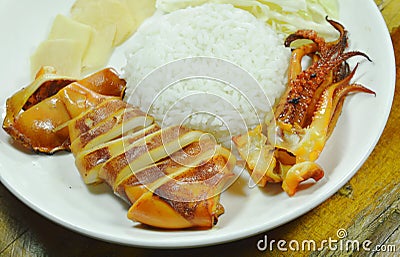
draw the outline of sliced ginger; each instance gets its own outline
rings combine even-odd
[[[40,68],[44,66],[49,66],[56,67],[60,75],[78,77],[83,73],[88,73],[101,68],[106,65],[115,47],[123,43],[134,33],[144,20],[152,15],[155,10],[155,0],[76,0],[70,11],[70,17],[58,15],[55,19],[47,40],[43,42],[32,56],[31,61],[31,73],[33,77]]]

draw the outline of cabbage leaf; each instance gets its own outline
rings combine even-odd
[[[325,17],[336,19],[338,18],[339,6],[337,0],[157,0],[156,4],[156,8],[166,13],[189,7],[198,6],[207,3],[231,4],[238,8],[245,10],[251,13],[259,19],[265,22],[278,32],[287,35],[301,29],[311,29],[316,31],[323,36],[330,38],[336,37],[337,33],[325,19]]]

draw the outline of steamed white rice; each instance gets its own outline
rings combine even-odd
[[[180,10],[154,18],[142,26],[128,43],[130,48],[123,74],[128,83],[127,99],[131,103],[148,112],[163,126],[180,124],[214,133],[222,141],[241,133],[263,121],[267,112],[271,110],[271,106],[283,93],[287,79],[286,74],[291,50],[283,47],[283,38],[248,12],[235,8],[231,5],[221,4],[206,4],[201,6]],[[202,58],[187,59],[189,57],[214,57],[219,59]],[[199,78],[195,76],[205,76],[209,78]]]

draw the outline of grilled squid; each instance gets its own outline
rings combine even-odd
[[[30,150],[51,154],[57,151],[64,150],[69,150],[70,145],[69,134],[67,126],[68,122],[79,115],[83,112],[99,104],[107,99],[121,99],[125,89],[126,82],[118,77],[118,75],[111,69],[106,69],[98,72],[82,80],[61,76],[57,74],[54,68],[50,67],[44,67],[38,73],[35,80],[28,86],[15,94],[6,101],[6,115],[3,124],[3,128],[14,140]]]
[[[220,194],[231,177],[236,160],[230,151],[217,144],[207,133],[190,129],[180,126],[174,126],[161,129],[154,121],[152,117],[129,105],[120,100],[110,99],[81,115],[70,122],[68,127],[71,141],[71,150],[75,157],[75,163],[84,181],[88,184],[106,182],[116,194],[130,204],[127,218],[155,227],[170,229],[178,229],[195,227],[210,228],[215,225],[220,215],[224,212],[222,207],[219,203]]]
[[[236,160],[230,151],[217,144],[209,134],[179,126],[162,128],[155,123],[154,118],[122,100],[126,83],[117,73],[110,69],[105,69],[81,80],[59,76],[52,67],[44,67],[38,73],[33,83],[18,92],[7,100],[6,115],[3,125],[4,130],[16,141],[28,149],[38,152],[51,154],[61,150],[71,151],[75,158],[75,164],[85,184],[107,183],[116,195],[125,200],[129,205],[128,218],[141,223],[155,227],[168,229],[197,228],[211,228],[216,224],[220,215],[224,213],[224,209],[219,202],[220,195],[232,177]]]
[[[334,21],[326,19],[340,34],[339,38],[333,42],[327,42],[314,31],[310,30],[300,30],[288,37],[284,43],[288,48],[294,40],[307,39],[313,41],[294,50],[293,50],[289,68],[288,87],[275,108],[273,117],[268,117],[263,125],[259,126],[245,134],[234,137],[233,140],[236,145],[241,156],[246,162],[252,178],[255,183],[262,187],[269,182],[276,183],[282,183],[282,187],[290,196],[294,195],[300,183],[311,178],[318,182],[324,175],[323,169],[315,162],[321,153],[337,122],[346,96],[351,93],[362,92],[375,95],[373,91],[351,81],[357,69],[357,65],[352,71],[345,60],[355,56],[361,56],[369,60],[367,55],[358,51],[345,52],[347,45],[347,32],[342,25]],[[311,65],[303,68],[302,61],[305,56],[311,57]]]

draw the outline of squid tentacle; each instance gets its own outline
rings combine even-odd
[[[318,181],[323,178],[324,172],[322,168],[317,164],[313,162],[304,162],[293,165],[288,171],[285,176],[282,183],[282,187],[285,192],[290,196],[294,195],[298,186],[301,182],[305,181],[311,178]]]

